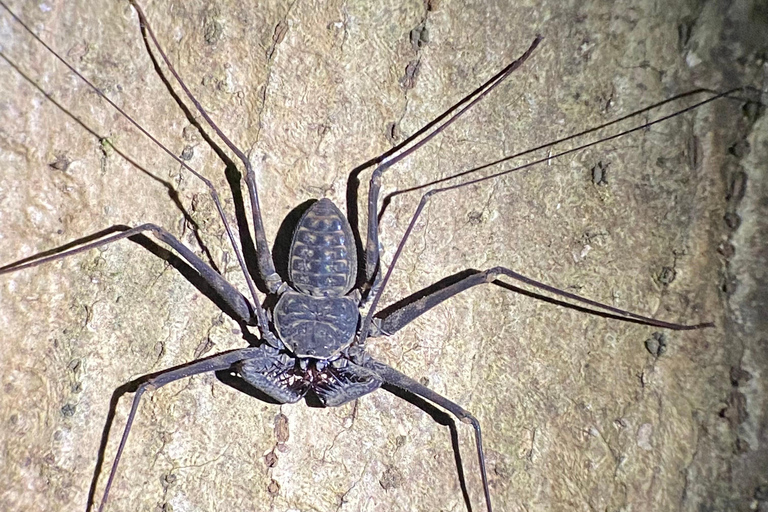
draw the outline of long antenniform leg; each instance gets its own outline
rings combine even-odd
[[[0,6],[4,9],[35,39],[41,44],[55,57],[61,62],[75,75],[92,89],[101,98],[108,103],[163,151],[179,163],[182,167],[205,185],[216,207],[219,216],[224,226],[240,267],[245,277],[250,293],[255,305],[254,312],[262,336],[273,345],[278,345],[269,329],[268,321],[259,301],[255,285],[247,269],[243,255],[235,239],[234,233],[226,217],[217,191],[211,181],[193,169],[185,162],[179,158],[107,96],[68,62],[43,40],[1,0]],[[245,158],[219,130],[209,121],[217,132],[238,155]],[[268,247],[266,253],[260,251],[260,263],[264,253],[271,264]],[[260,223],[260,212],[257,201],[254,207],[254,213],[259,212],[258,220]],[[257,241],[257,247],[266,246],[266,241]],[[202,111],[207,120],[207,115],[193,98],[197,107]],[[143,19],[143,12],[136,6],[141,18]],[[246,165],[250,170],[250,162]],[[259,231],[257,226],[257,240]]]
[[[258,356],[263,349],[260,347],[256,348],[250,347],[217,355],[159,373],[139,384],[135,391],[131,409],[127,418],[126,423],[99,506],[99,512],[101,512],[106,504],[110,490],[116,474],[120,459],[126,444],[142,395],[147,391],[154,390],[175,381],[198,374],[228,369],[234,364],[240,361]]]
[[[398,246],[388,269],[376,291],[370,308],[362,322],[360,338],[360,343],[364,343],[367,336],[371,334],[372,319],[380,298],[407,241],[413,231],[417,221],[430,198],[436,195],[451,191],[489,180],[546,162],[553,158],[558,158],[595,145],[618,138],[623,135],[637,131],[659,123],[694,108],[690,106],[623,132],[598,139],[589,143],[532,161],[522,165],[456,184],[441,187],[430,190],[423,195]],[[500,268],[508,276],[527,284],[570,299],[611,311],[619,316],[619,319],[638,322],[677,330],[696,329],[712,327],[713,323],[705,323],[689,326],[665,322],[608,306],[558,289],[549,285],[543,284],[509,270]],[[736,89],[717,94],[696,104],[698,106],[714,101],[720,98],[728,96],[739,89]],[[457,293],[462,290],[456,290],[451,295]],[[377,186],[375,193],[379,194]],[[438,300],[435,304],[442,301]]]
[[[438,289],[401,306],[396,305],[377,315],[376,307],[403,248],[428,200],[434,195],[474,184],[555,158],[647,127],[729,94],[734,91],[718,94],[703,89],[686,94],[713,93],[712,97],[680,111],[619,134],[607,137],[524,165],[453,185],[436,188],[424,194],[398,246],[389,268],[383,278],[380,273],[378,230],[381,177],[384,171],[410,154],[446,128],[506,78],[529,57],[541,40],[537,37],[521,57],[403,143],[382,157],[371,178],[369,191],[364,293],[369,292],[373,299],[368,312],[362,321],[358,343],[363,345],[367,336],[391,335],[428,310],[459,293],[480,284],[493,282],[509,288],[506,283],[495,280],[502,275],[573,302],[541,298],[586,312],[620,320],[676,330],[692,330],[715,326],[710,322],[688,325],[667,322],[610,306],[554,287],[534,280],[505,267],[494,267],[483,272],[470,270],[468,275],[447,287]],[[479,423],[475,418],[462,408],[393,369],[375,362],[368,366],[377,370],[383,381],[424,397],[444,407],[463,421],[472,424],[475,430],[478,458],[480,463],[487,507],[491,511],[491,504]],[[520,155],[515,155],[429,184],[433,185],[449,179],[467,175],[506,161]],[[433,128],[435,129],[413,145],[395,156],[390,157]],[[620,121],[621,119],[597,128],[563,139],[567,140],[591,132]],[[465,103],[469,103],[456,113],[451,114]],[[591,307],[578,306],[578,302]],[[376,324],[372,325],[375,314]]]

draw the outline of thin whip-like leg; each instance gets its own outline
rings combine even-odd
[[[741,101],[749,101],[745,98],[734,95],[738,92],[750,92],[754,94],[761,93],[756,88],[747,87],[738,87],[722,92],[704,88],[699,88],[679,94],[613,120],[532,148],[489,162],[473,168],[411,187],[400,189],[389,194],[383,199],[383,206],[379,213],[379,220],[383,211],[394,197],[470,175],[514,159],[560,145],[564,143],[608,128],[617,125],[637,116],[656,110],[666,105],[689,97],[707,94],[711,96],[696,102],[673,113],[672,117],[697,108],[716,99],[725,98]],[[652,121],[648,123],[641,123],[638,128],[644,128],[656,123]]]
[[[223,277],[166,230],[156,225],[148,223],[99,240],[70,249],[60,253],[27,260],[19,264],[10,264],[0,268],[0,275],[18,271],[61,259],[99,247],[149,231],[183,257],[197,271],[200,276],[220,297],[238,317],[236,320],[252,324],[256,308],[237,289],[223,278]]]
[[[259,273],[261,278],[268,287],[270,292],[274,293],[282,287],[283,281],[277,273],[275,267],[267,240],[262,217],[255,176],[252,165],[249,159],[218,127],[188,88],[172,64],[160,45],[142,9],[135,0],[130,0],[137,12],[141,23],[146,30],[162,58],[188,98],[219,137],[236,155],[242,162],[246,170],[245,178],[251,203]],[[249,286],[253,286],[251,277],[245,272]]]
[[[434,127],[432,131],[403,151],[395,156],[389,157],[390,153],[386,153],[384,161],[374,170],[370,179],[368,199],[367,232],[365,269],[367,286],[371,288],[379,263],[378,216],[378,206],[382,174],[390,167],[413,153],[449,126],[480,101],[524,63],[530,56],[542,40],[542,36],[537,36],[523,55],[503,69],[436,119],[431,122],[407,140],[414,141],[418,136]],[[453,112],[466,102],[466,105],[453,115]],[[445,121],[441,122],[444,117],[449,117]]]
[[[270,331],[266,315],[261,307],[254,283],[249,274],[241,251],[236,241],[234,233],[227,219],[217,192],[211,181],[200,174],[173,153],[114,102],[101,92],[102,91],[86,78],[44,41],[7,6],[4,2],[0,0],[0,5],[36,40],[41,44],[57,59],[61,62],[74,74],[114,108],[126,119],[161,149],[206,186],[219,214],[239,263],[241,269],[244,274],[249,287],[249,291],[256,306],[254,311],[262,336],[274,343],[274,337]]]
[[[477,453],[487,508],[487,512],[492,512],[491,502],[480,425],[477,419],[470,413],[455,403],[442,396],[425,386],[385,364],[372,359],[363,364],[364,366],[372,370],[386,383],[427,399],[454,414],[461,422],[471,424],[474,430]]]
[[[428,311],[439,304],[468,289],[481,284],[497,282],[502,285],[505,283],[496,281],[497,277],[501,275],[509,277],[525,284],[565,298],[580,303],[605,311],[580,307],[576,308],[584,312],[606,316],[614,319],[675,330],[692,330],[715,326],[711,322],[689,325],[685,325],[667,322],[610,306],[545,284],[522,275],[504,267],[495,267],[484,271],[468,270],[471,274],[450,285],[440,288],[417,299],[411,301],[406,298],[402,307],[388,308],[376,315],[377,321],[377,327],[381,334],[388,335],[393,334],[422,314]],[[555,301],[560,304],[567,305],[571,303]]]
[[[172,382],[194,375],[228,369],[240,361],[256,358],[264,358],[264,347],[250,347],[248,348],[238,349],[164,371],[157,374],[138,385],[135,392],[131,409],[127,418],[125,427],[112,466],[98,510],[102,512],[106,504],[111,487],[115,478],[119,462],[127,441],[139,404],[141,397],[145,392],[157,389]]]
[[[572,153],[606,142],[660,123],[732,93],[731,90],[700,102],[694,106],[690,106],[638,126],[626,131],[601,138],[578,147],[566,150],[508,169],[460,183],[433,189],[423,194],[421,199],[399,243],[389,267],[374,297],[370,307],[361,324],[359,343],[363,343],[369,334],[373,316],[379,301],[398,260],[407,241],[414,229],[416,223],[428,201],[432,196],[497,178],[524,169],[529,168]],[[707,324],[701,324],[698,328],[710,326]]]

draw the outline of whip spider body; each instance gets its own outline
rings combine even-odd
[[[493,23],[494,12],[474,23],[446,3],[420,12],[418,4],[374,13],[361,7],[217,8],[203,5],[171,7],[168,17],[150,10],[149,17],[172,61],[225,133],[245,146],[257,165],[266,240],[271,244],[286,213],[309,198],[329,197],[344,211],[349,171],[404,140],[518,56],[531,40],[490,38],[498,26],[484,27],[486,49],[472,49],[471,26]],[[711,180],[697,122],[686,117],[632,134],[604,145],[550,161],[526,171],[440,195],[429,204],[385,291],[384,306],[468,268],[510,267],[569,292],[656,317],[687,323],[709,321],[715,268],[710,260],[692,261],[708,238],[704,200],[690,182]],[[365,343],[370,353],[474,412],[483,426],[492,501],[499,511],[534,502],[565,503],[558,491],[545,489],[543,465],[556,464],[554,482],[567,486],[570,453],[581,453],[573,476],[587,501],[619,500],[616,490],[600,488],[602,460],[617,468],[669,455],[652,434],[665,430],[650,397],[636,396],[652,373],[643,343],[656,330],[567,310],[516,295],[501,287],[485,286],[459,295],[390,338],[376,337]],[[169,504],[175,509],[274,508],[428,510],[461,508],[465,502],[450,437],[428,415],[380,391],[338,409],[279,407],[231,390],[209,375],[171,384],[142,401],[107,509],[132,510]],[[17,349],[3,352],[7,422],[21,440],[10,441],[9,460],[18,470],[7,477],[9,507],[73,508],[88,496],[110,393],[127,381],[199,358],[243,347],[242,327],[157,255],[126,241],[3,277],[4,324]],[[82,109],[97,136],[87,133],[5,65],[2,71],[67,129],[40,136],[41,122],[19,123],[7,105],[2,112],[7,127],[15,127],[5,157],[15,170],[25,164],[22,149],[39,139],[31,174],[5,173],[3,185],[14,192],[1,207],[10,218],[2,264],[18,260],[117,224],[164,226],[247,295],[242,273],[205,188],[178,164],[163,158],[107,106]],[[548,39],[526,65],[435,140],[383,175],[384,192],[401,190],[484,164],[550,140],[604,122],[669,96],[666,83],[638,70],[638,87],[615,90],[621,80],[606,79],[592,90],[572,82],[552,96],[533,96],[559,68],[587,75],[603,46],[568,42],[536,26]],[[229,199],[232,176],[174,102],[149,60],[129,6],[90,9],[79,23],[113,20],[97,33],[65,40],[62,51],[85,76],[94,71],[99,87],[155,133],[170,133],[180,141],[172,149],[222,191],[223,209],[231,220],[238,199]],[[384,274],[422,193],[395,196],[381,220]],[[64,107],[98,104],[97,95],[62,71],[48,79],[51,58],[25,58]],[[469,429],[458,426],[467,491],[475,508],[482,507],[482,485]],[[27,12],[51,34],[82,13],[70,6],[48,15]],[[128,411],[120,404],[100,475],[97,503]],[[677,351],[687,351],[705,332],[675,336]],[[677,409],[681,376],[662,395]],[[365,219],[368,174],[364,174],[358,208]],[[137,159],[145,173],[119,159],[113,147]],[[327,348],[329,361],[352,344]],[[281,288],[268,272],[261,286]],[[385,28],[366,33],[362,19]],[[458,25],[467,25],[467,35],[449,36]],[[648,97],[647,83],[657,84],[654,99]],[[45,53],[27,40],[26,51]],[[611,455],[616,445],[627,458]]]

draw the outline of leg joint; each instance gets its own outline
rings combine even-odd
[[[501,274],[503,274],[503,267],[494,267],[489,269],[484,272],[485,276],[485,280],[488,284],[492,282]]]

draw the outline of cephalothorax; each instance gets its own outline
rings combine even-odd
[[[133,403],[99,508],[104,508],[142,393],[180,379],[206,372],[227,370],[236,373],[244,382],[280,403],[294,403],[312,392],[325,406],[338,406],[371,392],[386,384],[433,401],[473,427],[488,512],[492,509],[479,423],[468,411],[366,353],[366,338],[393,334],[431,308],[467,289],[505,276],[580,304],[601,309],[605,316],[672,329],[696,329],[712,325],[708,323],[686,326],[641,316],[550,287],[503,267],[468,271],[450,284],[380,314],[375,308],[408,236],[428,199],[435,194],[490,179],[511,170],[429,191],[421,201],[385,275],[380,269],[378,216],[381,174],[446,128],[525,62],[542,39],[537,36],[524,54],[410,138],[377,159],[369,189],[367,231],[364,254],[358,254],[355,233],[345,215],[328,199],[319,199],[306,210],[295,228],[287,263],[287,282],[276,272],[263,225],[254,171],[249,158],[219,130],[182,82],[155,40],[155,47],[205,120],[242,162],[253,214],[258,273],[269,297],[263,307],[212,184],[180,160],[181,165],[205,183],[209,189],[234,248],[249,288],[248,299],[165,229],[148,223],[62,253],[0,268],[0,273],[16,271],[149,231],[183,257],[220,298],[229,314],[244,326],[256,326],[260,333],[260,344],[218,354],[135,381]],[[144,28],[155,39],[140,8],[134,3]]]

